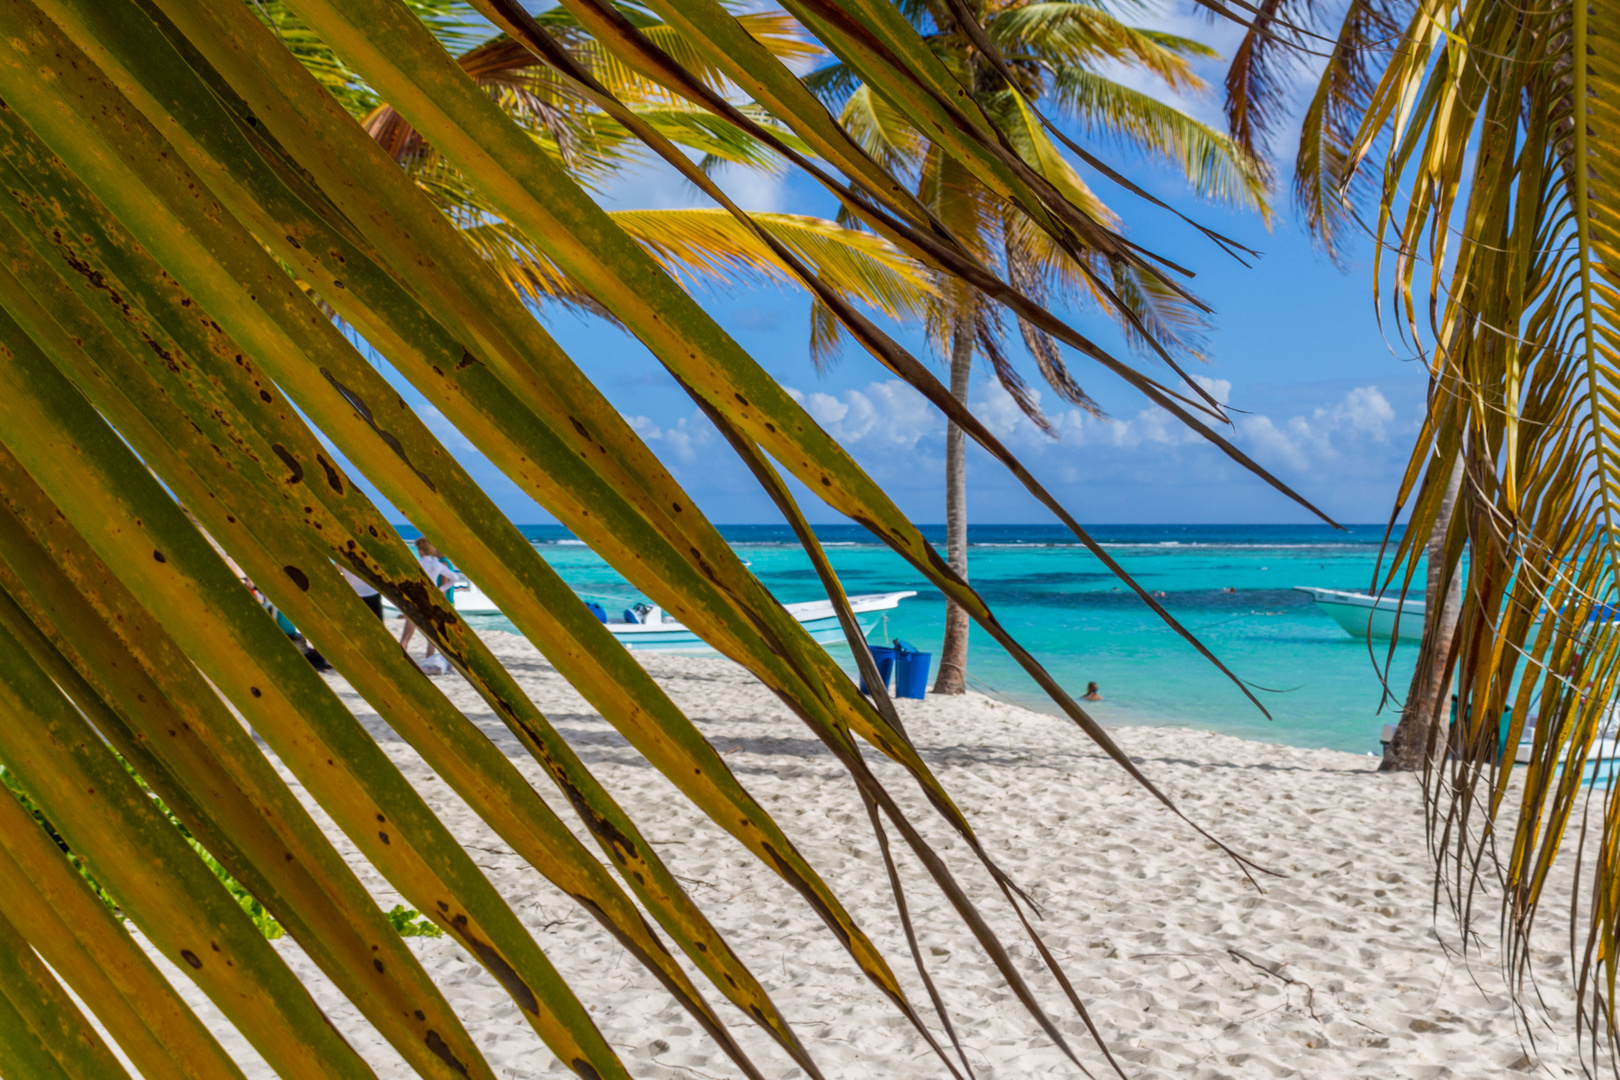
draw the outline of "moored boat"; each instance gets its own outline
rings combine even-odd
[[[1423,599],[1408,595],[1404,600],[1398,595],[1377,597],[1364,593],[1296,585],[1295,590],[1312,596],[1319,608],[1331,617],[1353,638],[1365,639],[1369,637],[1386,640],[1398,634],[1398,640],[1420,640],[1423,632],[1425,608]]]
[[[705,652],[713,650],[696,633],[651,605],[638,604],[624,610],[619,618],[606,620],[606,628],[628,648],[640,651]],[[831,601],[824,599],[783,605],[784,609],[804,627],[814,641],[824,645],[844,643],[845,638]],[[917,595],[914,590],[849,597],[850,607],[863,634],[868,636],[878,624],[883,612],[895,609],[902,600]],[[500,611],[491,598],[474,584],[454,586],[454,601],[457,612],[463,615],[500,615]],[[391,615],[398,611],[384,601]]]

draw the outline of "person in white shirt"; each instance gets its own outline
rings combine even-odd
[[[434,585],[447,593],[458,579],[435,546],[425,536],[416,540],[419,563],[424,573]],[[446,674],[449,670],[449,664],[439,652],[430,637],[426,642],[426,650],[420,666],[430,674]],[[401,639],[401,646],[407,650],[416,630],[416,626],[407,620]]]
[[[378,590],[347,568],[340,565],[338,569],[347,582],[379,619],[383,619],[382,599]]]

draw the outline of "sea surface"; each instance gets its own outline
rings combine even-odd
[[[1269,719],[1228,677],[1197,653],[1061,526],[971,526],[970,578],[1006,627],[1077,699],[1091,680],[1098,683],[1104,700],[1086,705],[1104,723],[1169,723],[1297,746],[1377,753],[1381,726],[1398,718],[1399,706],[1386,698],[1378,667],[1387,664],[1388,684],[1398,697],[1404,694],[1416,653],[1415,643],[1402,643],[1390,658],[1387,642],[1355,641],[1292,585],[1367,590],[1374,577],[1385,526],[1173,525],[1098,525],[1090,530],[1112,556],[1252,689],[1270,715]],[[943,629],[944,598],[913,569],[856,525],[816,529],[849,594],[917,590],[871,635],[874,643],[899,637],[937,657]],[[721,526],[721,532],[783,603],[824,597],[808,559],[785,526]],[[641,598],[616,571],[559,526],[526,526],[524,531],[576,592],[616,612]],[[1058,712],[1032,679],[981,630],[970,635],[969,680],[973,687],[1042,711]],[[943,547],[943,526],[923,527],[924,535]],[[497,616],[474,621],[492,628],[515,629]],[[846,648],[840,660],[853,668]]]

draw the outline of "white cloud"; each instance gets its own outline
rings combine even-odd
[[[1406,450],[1391,439],[1403,430],[1394,408],[1375,385],[1352,388],[1342,398],[1305,413],[1279,419],[1264,414],[1234,415],[1234,428],[1211,425],[1263,465],[1306,476],[1334,472],[1348,464],[1357,464],[1376,449],[1378,457]],[[1220,456],[1220,452],[1164,409],[1153,405],[1127,417],[1095,418],[1069,407],[1046,412],[1057,438],[1042,433],[998,382],[984,380],[969,405],[989,430],[1025,458],[1064,457],[1080,446],[1115,451],[1115,464],[1121,455],[1143,460],[1204,453]],[[938,455],[945,427],[943,417],[917,392],[901,381],[892,380],[837,394],[789,390],[816,421],[860,458],[869,459],[870,451],[917,450]],[[1209,394],[1224,405],[1230,402],[1233,385],[1227,380],[1194,376]],[[1039,405],[1043,395],[1032,389],[1031,395]]]
[[[717,204],[665,162],[651,161],[615,176],[605,190],[596,195],[597,200],[606,210],[714,208]],[[771,174],[728,164],[716,171],[712,176],[720,188],[744,210],[762,213],[783,213],[787,203],[787,180],[785,174]]]
[[[697,460],[698,450],[713,440],[714,432],[711,426],[695,412],[691,417],[680,418],[673,425],[662,427],[648,417],[641,415],[625,417],[626,422],[641,438],[656,450],[660,445],[678,462],[689,464]]]
[[[1363,386],[1349,391],[1342,400],[1330,406],[1316,408],[1310,417],[1295,416],[1280,424],[1263,415],[1240,418],[1237,422],[1240,438],[1262,464],[1278,464],[1299,472],[1309,471],[1313,466],[1340,460],[1346,453],[1364,446],[1366,442],[1387,443],[1396,420],[1395,410],[1375,386]]]
[[[804,393],[790,387],[788,391],[824,429],[846,446],[879,446],[890,449],[910,449],[927,439],[943,435],[945,424],[943,419],[918,391],[898,379],[880,383],[871,383],[863,390],[848,390],[837,396],[819,392]]]

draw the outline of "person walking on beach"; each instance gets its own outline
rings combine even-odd
[[[423,571],[434,585],[447,593],[456,582],[456,576],[435,546],[425,537],[420,537],[415,542],[418,553],[418,561]],[[426,642],[426,651],[420,665],[428,674],[446,674],[449,670],[448,662],[439,654],[433,641],[429,637]],[[415,625],[407,620],[401,638],[401,646],[407,650],[416,630]]]

